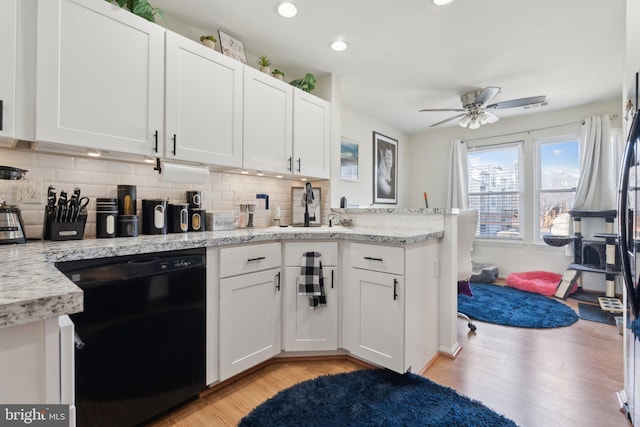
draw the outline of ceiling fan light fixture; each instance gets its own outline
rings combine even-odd
[[[471,117],[468,115],[467,114],[458,121],[458,125],[464,128],[468,127],[471,121]]]
[[[469,124],[468,127],[468,128],[473,130],[477,129],[481,127],[481,124],[478,119],[472,119]]]
[[[490,117],[487,113],[483,112],[479,115],[479,116],[477,120],[478,121],[480,125],[484,125],[490,122]]]
[[[283,2],[278,6],[277,11],[279,15],[285,18],[292,18],[296,16],[298,12],[298,10],[294,3],[288,2]]]

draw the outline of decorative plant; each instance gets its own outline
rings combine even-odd
[[[281,71],[279,69],[275,69],[272,73],[273,76],[279,75],[283,77],[286,75]]]
[[[296,79],[290,82],[290,84],[305,91],[310,92],[315,88],[316,79],[311,73],[307,73],[304,79]]]
[[[217,40],[214,36],[210,35],[202,35],[200,38],[200,40],[201,42],[205,40],[209,40],[214,43],[218,42],[217,41]]]
[[[126,8],[131,12],[151,22],[155,22],[155,14],[159,15],[164,21],[164,16],[161,10],[152,6],[147,0],[106,0],[107,2],[117,4],[122,8]]]
[[[271,65],[271,61],[265,55],[261,55],[263,56],[260,56],[257,62],[262,67],[267,67]]]

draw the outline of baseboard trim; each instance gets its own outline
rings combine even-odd
[[[439,355],[441,355],[447,358],[454,360],[458,355],[462,349],[462,348],[458,342],[456,341],[453,346],[449,349],[443,349],[442,346],[439,350]]]
[[[199,397],[201,398],[221,390],[273,364],[282,363],[300,362],[305,361],[320,361],[343,360],[348,360],[367,369],[373,369],[379,367],[354,357],[349,354],[328,354],[330,355],[296,356],[290,356],[274,357],[233,376],[223,381],[216,383],[199,393]]]

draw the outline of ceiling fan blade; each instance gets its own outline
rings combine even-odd
[[[501,88],[499,87],[487,87],[481,91],[476,97],[473,104],[477,104],[483,107],[490,101],[500,92]]]
[[[489,105],[485,108],[490,109],[504,109],[509,108],[520,107],[528,105],[537,104],[545,102],[547,96],[537,96],[533,97],[523,98],[499,102],[494,104]]]
[[[418,111],[421,112],[447,112],[451,111],[456,112],[465,112],[468,110],[462,109],[422,109]]]
[[[463,117],[468,114],[466,112],[463,114],[457,115],[430,125],[430,127],[434,127],[448,122],[459,118]]]

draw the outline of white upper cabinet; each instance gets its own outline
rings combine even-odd
[[[17,139],[31,140],[34,138],[35,66],[35,60],[32,54],[35,50],[35,19],[28,19],[36,14],[36,0],[1,0],[0,5],[0,52],[2,52],[2,66],[0,70],[0,141],[0,147],[11,147]]]
[[[330,120],[330,103],[249,67],[245,67],[244,92],[244,168],[267,172],[274,172],[282,174],[307,176],[315,178],[329,178]]]
[[[292,128],[293,86],[250,67],[245,67],[244,80],[244,168],[285,174],[292,173],[291,169],[293,132]]]
[[[0,3],[0,51],[3,52],[3,65],[0,70],[0,146],[10,146],[13,139],[15,126],[15,100],[17,53],[17,5],[16,0],[5,0]]]
[[[164,29],[112,4],[97,0],[40,0],[38,4],[36,130],[36,140],[133,154],[156,155],[162,140],[164,101]]]
[[[167,30],[166,37],[166,88],[165,157],[204,163],[236,167],[242,167],[242,86],[243,64],[200,44]]]
[[[330,104],[322,99],[300,90],[296,89],[294,93],[293,139],[294,143],[294,172],[301,175],[328,179],[330,174]]]

